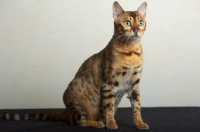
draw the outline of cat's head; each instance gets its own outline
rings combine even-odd
[[[118,36],[122,36],[120,38],[127,41],[128,39],[128,41],[140,39],[143,35],[146,28],[146,23],[145,19],[146,15],[147,3],[145,2],[141,4],[137,11],[124,11],[121,6],[120,6],[118,2],[114,2],[113,7],[113,15],[115,28],[114,31],[114,35],[120,37]]]

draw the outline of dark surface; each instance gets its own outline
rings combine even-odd
[[[173,108],[142,108],[142,112],[143,118],[144,121],[149,124],[150,128],[149,130],[140,130],[136,129],[133,125],[133,121],[132,117],[131,108],[119,108],[116,115],[115,119],[118,124],[118,129],[114,130],[110,130],[105,128],[91,128],[87,127],[71,126],[69,125],[65,122],[55,122],[33,121],[8,121],[0,120],[0,132],[28,132],[26,131],[33,132],[78,132],[82,131],[89,132],[133,132],[141,131],[152,132],[200,132],[200,108],[198,107],[177,107]],[[16,113],[27,113],[27,112],[31,113],[54,112],[61,111],[64,109],[39,109],[37,110],[1,110],[0,113],[5,112]]]

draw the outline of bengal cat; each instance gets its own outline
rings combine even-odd
[[[88,126],[91,127],[101,128],[105,127],[109,129],[117,129],[118,126],[114,118],[115,113],[120,102],[124,94],[127,93],[130,100],[131,105],[133,114],[134,125],[139,129],[149,129],[149,126],[143,122],[141,115],[140,98],[139,89],[139,85],[143,64],[143,54],[141,44],[141,39],[145,31],[146,27],[146,20],[145,22],[147,3],[145,2],[135,11],[124,11],[118,2],[114,2],[113,7],[114,29],[114,34],[112,38],[106,47],[98,53],[93,55],[85,61],[79,69],[74,78],[70,83],[64,93],[63,98],[64,103],[67,109],[63,112],[55,114],[26,114],[23,116],[23,120],[60,120],[69,122],[72,125]],[[1,114],[2,117],[6,119],[11,119],[9,114]],[[18,120],[22,119],[18,114],[14,114],[14,119]]]

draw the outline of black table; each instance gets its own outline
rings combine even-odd
[[[0,132],[56,132],[82,132],[80,131],[89,132],[137,132],[141,131],[154,132],[200,132],[200,107],[164,107],[162,108],[142,108],[142,112],[143,120],[150,126],[150,130],[140,130],[136,129],[133,125],[133,121],[132,117],[131,108],[119,108],[117,111],[116,117],[115,118],[118,125],[118,129],[114,130],[110,130],[105,128],[94,128],[74,126],[71,126],[65,122],[55,122],[33,121],[10,121],[0,120]],[[27,110],[23,109],[21,110],[0,110],[0,113],[8,112],[9,113],[42,113],[46,112],[51,113],[62,111],[65,109],[29,109]]]

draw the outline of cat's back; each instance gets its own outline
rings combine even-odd
[[[82,92],[86,92],[88,95],[88,91],[93,91],[89,93],[93,94],[91,93],[94,92],[99,95],[99,87],[101,82],[102,70],[102,64],[105,60],[103,59],[105,59],[104,55],[107,48],[106,46],[105,48],[98,53],[95,54],[90,57],[84,61],[78,70],[74,78],[69,84],[64,94],[64,98],[74,98],[73,96],[71,97],[72,94],[77,92],[80,93],[75,95],[81,97],[85,94]]]
[[[83,63],[77,72],[74,78],[70,83],[65,91],[63,96],[63,100],[66,106],[67,110],[67,112],[71,113],[70,110],[72,108],[79,109],[79,107],[80,107],[86,110],[90,114],[88,118],[92,120],[99,117],[98,114],[100,110],[99,108],[100,104],[100,94],[101,74],[101,66],[103,59],[103,57],[102,57],[105,52],[103,51],[106,49],[104,49],[98,53],[93,55],[83,62]]]

